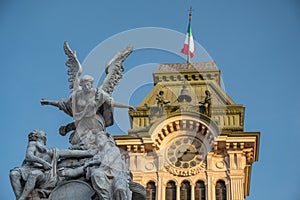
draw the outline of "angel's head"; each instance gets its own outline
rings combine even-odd
[[[93,87],[93,83],[94,79],[92,76],[88,75],[84,75],[80,80],[80,84],[79,84],[82,88],[84,90],[89,90]]]

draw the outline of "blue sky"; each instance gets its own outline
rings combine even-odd
[[[192,4],[194,10],[192,26],[194,39],[201,44],[222,71],[222,76],[226,91],[234,101],[246,107],[245,124],[245,131],[261,131],[259,162],[253,165],[250,196],[246,200],[285,199],[296,199],[300,197],[298,167],[300,163],[298,152],[300,113],[299,75],[300,69],[300,2],[296,0],[255,0],[249,1],[231,0],[194,1],[190,0],[114,1],[84,1],[56,0],[51,1],[41,0],[16,1],[0,0],[0,48],[2,76],[0,80],[2,87],[0,110],[1,114],[2,143],[0,147],[0,199],[7,200],[14,199],[8,176],[9,169],[20,165],[24,157],[27,143],[27,134],[33,129],[42,129],[48,133],[48,147],[68,148],[67,138],[58,135],[57,130],[59,126],[68,123],[71,119],[55,108],[40,106],[39,99],[46,98],[58,100],[69,95],[65,65],[66,58],[62,49],[63,41],[68,40],[72,49],[76,49],[79,59],[83,62],[98,45],[105,46],[104,41],[116,39],[116,34],[139,28],[143,30],[147,27],[181,33],[175,37],[170,50],[147,48],[142,48],[133,53],[125,62],[127,70],[144,67],[146,72],[139,79],[151,79],[157,63],[173,63],[186,61],[178,53],[183,44],[187,26],[188,10]],[[149,84],[130,92],[119,91],[136,107],[145,94],[140,92],[149,88]],[[122,50],[126,41],[119,41],[107,49],[107,54],[99,55],[99,71],[102,72],[101,65],[113,56],[112,49]],[[201,49],[196,49],[194,62],[204,59]],[[136,35],[137,40],[141,37],[149,42],[155,43],[153,37],[145,35]],[[109,132],[118,134],[122,133],[119,127],[109,128]],[[156,37],[160,44],[169,38]],[[116,100],[124,102],[118,95],[116,90]]]

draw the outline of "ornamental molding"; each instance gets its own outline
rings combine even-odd
[[[197,136],[199,138],[205,137],[207,142],[212,146],[213,146],[215,138],[219,135],[219,131],[217,125],[207,117],[204,115],[194,114],[188,113],[190,114],[181,113],[176,115],[176,112],[174,115],[170,115],[167,119],[163,119],[153,124],[149,131],[149,133],[151,136],[155,150],[159,150],[164,141],[166,137],[170,138],[172,134],[174,136],[179,132],[188,132],[189,134],[193,134],[193,136]]]
[[[234,152],[238,152],[242,154],[246,157],[246,160],[247,164],[251,164],[257,160],[256,147],[256,141],[255,137],[246,137],[248,136],[240,137],[233,137],[219,136],[219,138],[215,141],[214,148],[214,154],[215,156],[229,154],[227,153]]]
[[[126,149],[128,153],[143,153],[147,152],[145,150],[145,145],[141,144],[136,144],[132,145],[128,144],[130,145],[126,145]]]
[[[254,162],[254,148],[245,148],[247,149],[243,149],[243,153],[246,157],[246,160],[247,164],[250,164]]]
[[[204,62],[186,63],[176,63],[162,64],[158,64],[158,71],[168,71],[166,72],[173,71],[179,71],[184,70],[182,71],[191,70],[204,71],[209,70],[209,71],[213,70],[217,70],[216,66],[216,62],[212,61],[214,62]]]
[[[177,168],[171,165],[166,165],[165,168],[170,174],[172,174],[176,176],[183,177],[187,177],[195,175],[206,170],[206,163],[203,162],[203,163],[196,166],[192,168],[182,169],[184,168]]]

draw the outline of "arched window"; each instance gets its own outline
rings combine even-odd
[[[220,180],[216,183],[216,200],[226,200],[226,186],[224,181]]]
[[[205,200],[206,196],[206,194],[205,185],[203,181],[197,181],[196,185],[195,186],[195,200]]]
[[[181,183],[180,192],[180,200],[190,200],[191,198],[191,187],[189,182],[188,181],[184,181]]]
[[[176,185],[174,181],[170,181],[167,183],[166,190],[166,198],[164,199],[169,200],[176,200]]]
[[[151,181],[147,183],[146,190],[146,200],[155,200],[156,198],[156,187],[154,182],[152,181]]]

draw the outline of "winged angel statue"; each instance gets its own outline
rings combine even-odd
[[[113,107],[128,108],[135,111],[134,107],[116,102],[112,97],[112,93],[122,77],[122,73],[124,70],[123,62],[133,51],[133,46],[127,46],[123,51],[119,52],[110,60],[105,69],[106,75],[100,87],[96,88],[93,88],[93,84],[94,78],[88,74],[81,77],[82,71],[81,65],[76,55],[76,52],[71,50],[67,42],[64,42],[64,51],[68,58],[66,65],[68,69],[67,73],[69,77],[68,81],[70,82],[69,88],[71,89],[71,94],[69,98],[58,101],[53,101],[44,99],[40,100],[42,105],[49,105],[56,106],[74,119],[75,121],[65,126],[61,126],[59,130],[61,135],[65,135],[70,131],[74,131],[71,135],[69,141],[74,147],[89,148],[89,143],[93,143],[95,135],[100,132],[105,132],[105,128],[113,124]]]

